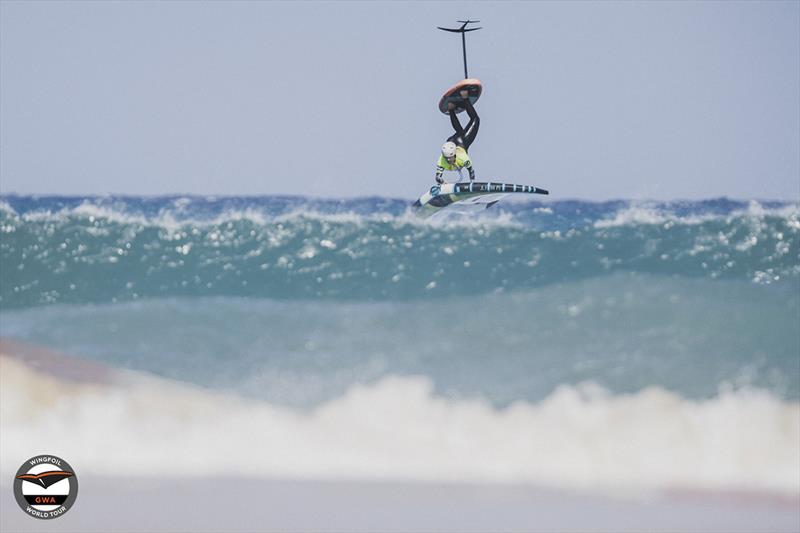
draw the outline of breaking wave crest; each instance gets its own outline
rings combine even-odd
[[[43,442],[81,467],[81,473],[99,474],[122,469],[139,476],[189,476],[226,475],[285,478],[505,482],[573,488],[758,490],[797,496],[800,491],[797,473],[800,468],[800,403],[782,401],[759,389],[721,390],[716,397],[696,402],[656,386],[632,394],[614,395],[590,383],[561,387],[538,403],[518,402],[500,410],[481,400],[457,400],[436,396],[427,378],[389,376],[371,385],[354,385],[342,395],[306,412],[212,392],[175,382],[136,375],[118,375],[113,383],[77,383],[40,373],[11,357],[2,357],[2,403],[4,469],[13,470],[19,458],[30,455],[29,442]]]
[[[767,205],[726,201],[670,204],[593,203],[577,202],[515,204],[477,218],[445,223],[421,221],[408,211],[406,202],[378,199],[332,202],[285,198],[241,199],[174,198],[150,199],[5,199],[0,210],[2,280],[0,302],[8,308],[54,303],[86,303],[124,301],[147,297],[192,296],[242,296],[287,299],[403,299],[492,292],[578,280],[620,271],[770,283],[799,278],[800,209],[794,204]]]

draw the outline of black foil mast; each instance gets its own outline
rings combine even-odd
[[[464,20],[466,21],[456,21],[463,24],[459,29],[452,29],[448,28],[436,27],[441,30],[456,33],[461,33],[462,41],[462,46],[464,66],[464,73],[465,79],[470,77],[468,76],[466,52],[465,35],[466,32],[475,31],[483,28],[480,27],[476,28],[471,28],[467,29],[466,26],[471,23],[479,23],[481,21]]]

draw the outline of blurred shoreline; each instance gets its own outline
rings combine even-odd
[[[707,494],[692,493],[626,498],[508,485],[378,482],[338,482],[232,478],[162,479],[81,476],[78,503],[65,516],[47,523],[47,531],[242,531],[265,530],[298,531],[491,531],[797,531],[800,525],[796,499],[765,498],[758,495]],[[2,531],[36,531],[44,525],[17,510],[9,485],[1,485],[3,517],[0,521]]]

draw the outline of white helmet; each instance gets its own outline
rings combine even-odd
[[[455,156],[456,152],[456,144],[452,142],[448,141],[442,147],[442,155],[446,158],[451,158]]]

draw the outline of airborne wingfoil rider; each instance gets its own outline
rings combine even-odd
[[[451,123],[456,133],[448,138],[442,147],[441,154],[437,162],[435,178],[438,184],[444,184],[443,171],[455,171],[460,172],[464,167],[468,170],[471,181],[475,179],[475,172],[470,158],[467,151],[477,135],[480,120],[470,100],[468,91],[463,90],[459,92],[463,100],[463,105],[470,118],[466,128],[462,128],[455,111],[455,103],[449,102],[448,107]]]

